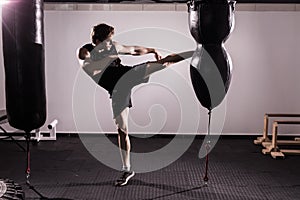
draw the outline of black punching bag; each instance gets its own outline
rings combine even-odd
[[[210,110],[219,105],[224,98],[228,90],[230,83],[232,66],[230,57],[223,46],[223,42],[225,42],[232,30],[234,25],[234,11],[235,1],[219,0],[195,0],[188,3],[189,11],[189,22],[190,32],[198,44],[198,46],[191,61],[190,72],[192,83],[195,93],[202,106]]]
[[[19,0],[17,1],[10,1],[6,4],[2,6],[2,23],[3,45],[3,50],[5,73],[6,106],[8,119],[10,125],[16,128],[29,132],[40,127],[45,123],[46,117],[46,101],[45,78],[44,48],[43,5],[43,0]]]
[[[189,2],[188,6],[189,16],[189,23],[190,31],[192,35],[197,42],[201,44],[220,44],[226,40],[231,32],[234,26],[234,17],[233,13],[235,4],[235,1],[221,0],[196,0]]]
[[[209,110],[211,110],[220,104],[224,98],[227,93],[230,84],[231,78],[231,62],[228,54],[222,45],[199,45],[195,52],[191,61],[190,74],[192,82],[193,87],[198,100],[200,101],[201,105]]]

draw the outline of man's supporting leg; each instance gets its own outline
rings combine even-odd
[[[120,152],[122,163],[123,165],[122,170],[126,171],[130,171],[130,152],[131,146],[129,137],[128,132],[128,121],[129,109],[127,106],[115,119],[116,124],[118,129],[118,141]]]
[[[123,172],[120,178],[116,181],[115,185],[118,186],[122,186],[126,185],[129,179],[134,176],[134,172],[130,170],[131,165],[130,162],[130,154],[131,146],[129,137],[128,132],[128,121],[129,109],[127,106],[120,114],[120,115],[115,118],[116,123],[118,128],[118,140],[120,151],[121,158],[123,166],[122,165],[122,170]]]
[[[122,171],[130,171],[131,164],[130,163],[130,154],[131,146],[129,137],[128,133],[123,131],[122,129],[118,128],[118,139],[120,151],[123,166],[122,167]]]

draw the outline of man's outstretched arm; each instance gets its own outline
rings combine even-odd
[[[156,59],[156,60],[160,60],[162,57],[158,51],[156,49],[152,48],[145,47],[141,46],[129,46],[120,44],[115,42],[116,43],[114,43],[119,54],[130,55],[143,55],[153,53]]]

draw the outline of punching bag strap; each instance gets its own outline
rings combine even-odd
[[[235,10],[236,1],[234,0],[230,0],[229,3],[230,7],[231,5],[232,11],[233,13]]]

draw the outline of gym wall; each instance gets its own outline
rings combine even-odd
[[[114,25],[116,33],[114,39],[123,44],[155,47],[161,51],[163,55],[195,49],[197,45],[189,33],[188,20],[188,14],[185,5],[171,8],[167,4],[155,9],[149,5],[99,5],[92,7],[88,5],[64,4],[66,5],[45,4],[45,49],[47,100],[47,122],[42,129],[47,132],[47,124],[54,119],[58,119],[57,132],[62,133],[100,133],[116,132],[111,111],[110,100],[106,91],[99,87],[81,71],[76,55],[76,50],[82,45],[90,41],[90,31],[92,26],[102,22]],[[297,9],[269,10],[245,9],[245,4],[236,11],[236,22],[234,31],[224,45],[231,56],[233,64],[233,75],[232,82],[225,101],[217,108],[213,110],[212,132],[222,132],[222,134],[250,135],[262,132],[264,113],[300,113],[300,66],[300,24],[300,13]],[[133,105],[130,122],[130,131],[136,133],[180,133],[185,134],[206,133],[207,117],[207,110],[201,107],[194,94],[189,75],[189,60],[175,65],[171,68],[153,75],[149,84],[138,86],[133,92]],[[0,55],[0,108],[5,108],[4,74],[3,59]],[[134,65],[154,58],[150,55],[139,57],[122,56],[123,64]],[[291,134],[300,133],[299,128],[281,129]]]

